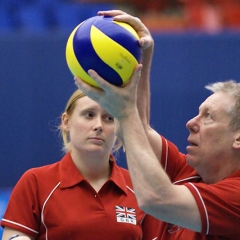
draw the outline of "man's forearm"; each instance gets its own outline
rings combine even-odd
[[[171,186],[171,183],[168,177],[162,168],[148,140],[147,136],[143,127],[137,110],[134,110],[132,114],[126,119],[120,122],[124,146],[126,150],[127,161],[134,188],[135,193],[137,197],[140,207],[146,207],[150,201],[154,202],[154,199],[161,199],[161,195],[164,202],[166,197],[164,195],[168,186]]]

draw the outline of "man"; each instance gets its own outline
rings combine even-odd
[[[115,16],[115,20],[127,22],[133,26],[140,36],[140,43],[149,55],[148,61],[137,66],[129,84],[123,88],[116,87],[108,83],[92,70],[88,72],[101,88],[101,90],[92,87],[75,77],[75,82],[84,93],[97,102],[119,121],[119,135],[122,139],[126,152],[128,166],[139,206],[146,212],[154,216],[162,221],[158,239],[166,240],[171,239],[240,239],[240,231],[239,227],[240,217],[240,113],[240,84],[233,81],[218,83],[207,86],[213,93],[201,104],[198,115],[189,121],[186,125],[190,132],[189,137],[188,155],[179,153],[177,147],[154,131],[149,125],[149,75],[151,50],[153,45],[151,35],[140,20],[131,16],[118,11],[111,11],[103,14]],[[145,106],[141,112],[137,110],[140,103]]]

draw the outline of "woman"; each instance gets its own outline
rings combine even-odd
[[[18,240],[41,239],[78,239],[91,240],[146,239],[156,239],[159,221],[139,210],[128,171],[117,166],[111,151],[120,147],[116,143],[116,120],[97,103],[86,96],[78,89],[71,97],[62,116],[61,130],[66,154],[61,161],[50,165],[28,170],[21,178],[13,190],[7,209],[1,224],[4,228],[2,240],[14,239]],[[150,103],[149,80],[149,73],[152,57],[154,44],[150,33],[140,20],[118,10],[103,12],[99,12],[98,15],[108,15],[131,24],[137,32],[140,38],[139,43],[142,48],[142,73],[138,85],[138,110],[144,126],[149,126],[149,107]]]
[[[76,90],[70,98],[62,117],[62,123],[60,127],[62,133],[66,154],[60,162],[45,166],[28,170],[21,178],[13,190],[6,212],[1,223],[4,228],[3,240],[19,234],[14,239],[81,239],[105,239],[155,239],[158,228],[158,221],[140,210],[133,191],[131,181],[127,170],[117,166],[111,152],[116,147],[116,123],[114,118],[110,115],[95,102],[83,94],[80,90]],[[25,235],[29,238],[21,238]]]

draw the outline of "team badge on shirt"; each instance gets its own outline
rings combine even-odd
[[[117,223],[118,222],[128,223],[136,225],[136,210],[133,208],[126,207],[120,206],[115,206],[116,214]]]
[[[169,222],[167,229],[168,233],[172,234],[178,231],[182,230],[182,227],[181,227],[177,225],[171,224]]]

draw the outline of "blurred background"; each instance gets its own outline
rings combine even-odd
[[[121,9],[140,18],[149,28],[155,41],[155,49],[151,73],[151,124],[155,129],[177,145],[180,151],[185,152],[186,141],[188,133],[185,127],[186,122],[197,114],[199,105],[210,93],[203,88],[208,83],[230,79],[240,81],[240,0],[126,0],[70,0],[0,0],[0,97],[1,111],[0,118],[2,139],[0,143],[0,217],[2,218],[9,197],[13,187],[21,176],[27,169],[59,161],[63,155],[62,150],[62,142],[57,129],[61,114],[69,97],[76,88],[73,82],[73,77],[67,67],[65,57],[65,48],[68,37],[74,27],[84,20],[97,14],[99,10]],[[121,150],[116,157],[119,165],[127,168],[125,156]]]
[[[148,26],[150,30],[156,32],[187,31],[191,30],[195,31],[216,32],[222,31],[227,29],[235,30],[239,30],[240,24],[240,0],[150,0],[110,0],[50,0],[0,0],[0,13],[1,17],[0,28],[1,32],[9,32],[16,31],[21,32],[30,31],[34,31],[39,33],[45,31],[55,31],[70,30],[78,23],[89,17],[94,16],[99,9],[105,10],[110,9],[120,9],[139,17]]]

